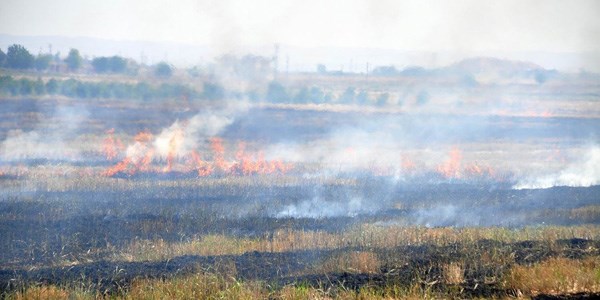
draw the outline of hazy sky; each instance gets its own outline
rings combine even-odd
[[[408,50],[445,51],[539,51],[562,52],[600,51],[600,1],[591,0],[587,1],[562,0],[558,1],[482,1],[452,1],[338,0],[334,1],[312,0],[219,0],[211,1],[177,0],[131,0],[89,0],[0,0],[0,33],[16,35],[51,35],[96,37],[109,39],[181,42],[208,46],[225,50],[247,46],[280,44],[311,47],[328,46],[380,48]]]

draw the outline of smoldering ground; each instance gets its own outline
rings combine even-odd
[[[184,156],[196,149],[204,149],[203,157],[208,163],[213,157],[207,139],[220,135],[230,141],[223,156],[232,163],[236,162],[237,141],[258,139],[261,143],[252,146],[264,152],[265,159],[277,159],[295,164],[289,175],[305,182],[298,193],[270,194],[266,192],[263,200],[250,198],[235,209],[217,209],[222,217],[243,218],[249,216],[267,216],[279,218],[315,218],[367,216],[385,212],[406,204],[405,189],[422,188],[423,198],[440,197],[435,190],[446,184],[473,185],[473,194],[481,195],[480,204],[491,201],[494,190],[506,190],[535,175],[573,173],[594,179],[594,155],[583,156],[587,164],[580,163],[578,158],[585,148],[585,137],[565,139],[563,143],[545,142],[547,138],[563,138],[574,121],[556,118],[497,117],[407,114],[305,112],[292,110],[253,108],[242,102],[219,109],[202,111],[185,118],[178,118],[163,129],[153,131],[155,135],[149,144],[153,150],[157,165],[164,164],[171,151],[182,165],[186,163]],[[511,217],[501,204],[494,204],[471,215],[463,213],[470,204],[461,203],[460,199],[441,197],[435,204],[411,208],[402,222],[432,226],[450,225],[469,226],[496,224],[523,224],[527,214]],[[25,134],[15,135],[3,142],[5,154],[11,148],[14,160],[29,157],[52,157],[64,159],[70,148],[58,146],[64,141],[75,136],[85,114],[72,109],[61,109],[54,115],[71,118],[71,124],[58,124],[60,134],[56,133],[40,138],[37,129]],[[584,132],[591,132],[597,125],[594,120],[582,120],[575,124]],[[121,158],[135,155],[137,143],[127,143]],[[56,153],[39,153],[29,149],[42,149]],[[554,181],[551,185],[581,185]],[[41,123],[38,128],[51,128],[49,124]],[[497,137],[503,137],[507,142],[497,142]],[[484,219],[477,215],[492,216]]]
[[[80,133],[79,128],[88,118],[90,114],[85,105],[70,105],[68,106],[59,106],[55,108],[36,124],[32,130],[25,130],[16,129],[8,131],[6,138],[0,144],[0,157],[5,161],[36,160],[62,160],[73,161],[82,159],[81,152],[79,148],[73,146],[72,142]],[[42,111],[41,115],[46,115]]]

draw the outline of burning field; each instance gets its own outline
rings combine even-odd
[[[47,297],[202,298],[357,298],[400,298],[537,297],[541,299],[597,296],[600,291],[600,148],[597,137],[600,121],[595,115],[576,110],[563,114],[508,110],[488,109],[484,107],[463,111],[456,105],[443,112],[435,105],[396,110],[361,109],[351,105],[277,105],[237,99],[220,103],[183,103],[178,100],[121,103],[115,100],[82,101],[62,98],[18,99],[8,98],[3,101],[0,153],[0,285],[3,296],[33,298]],[[553,107],[570,109],[569,95],[561,95]],[[541,96],[553,89],[532,91],[521,86],[515,94],[530,93]]]

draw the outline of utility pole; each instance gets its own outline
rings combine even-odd
[[[290,61],[289,55],[286,55],[286,77],[290,76],[289,75],[289,59]]]
[[[274,55],[272,59],[274,66],[274,78],[278,77],[277,76],[278,70],[278,62],[279,48],[279,44],[275,44],[274,47]]]
[[[368,85],[369,73],[369,62],[367,62],[366,65],[366,81]]]

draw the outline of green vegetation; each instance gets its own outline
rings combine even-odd
[[[11,96],[24,96],[57,95],[86,99],[91,98],[132,99],[147,100],[173,98],[174,97],[185,97],[189,99],[209,99],[214,100],[223,99],[224,93],[216,93],[213,89],[203,93],[199,92],[190,87],[180,84],[171,84],[165,83],[158,85],[153,85],[143,82],[135,83],[113,82],[97,82],[81,81],[73,79],[59,80],[52,78],[44,83],[40,78],[33,80],[25,78],[17,79],[10,76],[0,76],[0,95]]]
[[[7,58],[6,53],[4,53],[0,48],[0,67],[2,67],[6,64],[6,60]]]
[[[6,64],[9,68],[20,69],[29,69],[33,67],[35,59],[33,55],[24,47],[21,45],[16,45],[16,44],[9,47],[7,53]]]
[[[42,71],[48,69],[52,60],[53,60],[53,56],[49,54],[39,54],[35,59],[35,69],[39,71]]]
[[[78,70],[81,66],[83,60],[78,50],[76,49],[70,49],[69,53],[65,61],[67,63],[69,70],[74,71]]]
[[[98,73],[122,73],[126,71],[127,66],[127,62],[124,58],[117,56],[110,57],[102,57],[94,58],[91,63],[94,69]]]
[[[165,62],[159,62],[155,67],[155,71],[154,71],[156,76],[166,78],[171,77],[173,71],[171,66]]]

